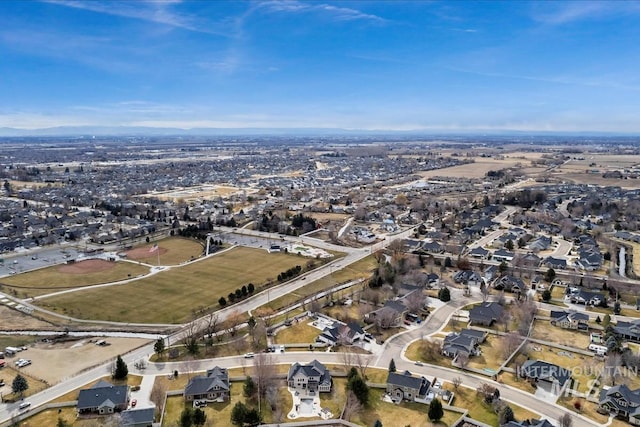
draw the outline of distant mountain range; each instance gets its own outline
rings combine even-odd
[[[379,135],[418,136],[452,135],[503,136],[514,135],[521,136],[550,136],[554,135],[563,136],[637,136],[632,134],[597,132],[558,132],[494,130],[468,130],[464,131],[430,130],[410,130],[406,131],[388,130],[372,130],[329,128],[194,128],[190,129],[149,127],[115,126],[61,126],[48,128],[32,129],[22,129],[6,127],[0,127],[0,137],[84,137],[89,138],[93,136],[250,136],[254,135],[293,136],[374,136]]]

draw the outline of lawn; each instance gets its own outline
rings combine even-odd
[[[310,319],[306,318],[301,321],[296,323],[295,320],[291,326],[280,328],[274,338],[275,344],[310,344],[315,342],[316,338],[322,331],[319,329],[309,325]]]
[[[551,323],[547,320],[535,320],[532,338],[543,340],[576,348],[585,349],[589,346],[590,341],[587,333],[574,330],[565,329],[551,325]]]
[[[482,397],[473,389],[462,386],[456,390],[451,384],[445,382],[444,388],[453,392],[454,396],[452,406],[467,409],[469,412],[468,416],[474,419],[489,425],[498,425],[498,414],[495,413],[490,405],[485,403]],[[509,404],[514,412],[515,418],[519,420],[535,418],[539,418],[539,415],[511,403]]]
[[[473,356],[469,358],[468,366],[477,369],[483,369],[487,368],[497,370],[505,360],[502,356],[501,351],[500,336],[489,334],[486,340],[479,347],[482,353],[480,356]]]
[[[359,261],[337,271],[332,272],[331,274],[320,279],[312,282],[307,285],[279,298],[270,301],[267,306],[276,310],[292,304],[300,300],[304,297],[310,296],[323,290],[331,288],[339,284],[353,280],[360,279],[365,279],[370,277],[372,269],[375,267],[376,260],[371,256],[367,257]]]
[[[183,323],[191,319],[194,310],[217,306],[217,300],[245,284],[252,283],[258,287],[269,279],[274,278],[281,272],[301,263],[300,257],[281,253],[270,254],[263,250],[239,247],[205,260],[195,262],[126,284],[113,287],[94,289],[62,295],[41,300],[39,304],[54,311],[71,313],[77,318],[144,323]]]
[[[145,266],[130,262],[116,262],[111,263],[112,267],[106,270],[80,274],[68,273],[60,270],[64,265],[53,266],[3,278],[2,281],[3,287],[8,291],[14,290],[24,297],[30,297],[42,295],[61,290],[75,288],[79,288],[99,284],[125,280],[131,277],[135,277],[149,272],[149,268]]]
[[[230,419],[233,407],[238,401],[247,404],[247,400],[243,395],[243,390],[242,383],[236,382],[232,382],[230,389],[231,396],[229,401],[218,403],[209,403],[204,409],[208,421],[213,421],[215,425],[231,425]],[[187,407],[192,407],[192,403],[186,403],[182,396],[174,396],[168,398],[164,413],[163,426],[170,426],[179,425],[179,420],[181,412]],[[284,418],[291,409],[292,405],[291,396],[282,382],[282,386],[279,387],[278,402],[278,406],[282,412]],[[274,421],[274,416],[268,403],[263,401],[261,405],[261,411],[264,423],[269,423]],[[248,406],[253,407],[258,405],[254,403],[249,403]],[[176,390],[176,384],[172,384],[171,389]]]

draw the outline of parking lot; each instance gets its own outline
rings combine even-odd
[[[0,264],[0,277],[4,277],[36,269],[64,263],[71,259],[77,259],[80,254],[79,250],[70,246],[60,246],[55,248],[40,249],[36,251],[32,251],[20,253],[15,252],[0,254],[0,259],[4,260]]]

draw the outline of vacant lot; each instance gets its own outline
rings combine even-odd
[[[298,256],[279,253],[270,254],[263,250],[246,248],[235,248],[208,259],[189,263],[149,277],[114,287],[90,289],[40,300],[39,303],[47,308],[79,318],[144,323],[183,323],[191,318],[193,310],[216,305],[219,298],[248,283],[253,283],[257,287],[271,278],[275,278],[279,273],[299,264],[304,264],[305,260]]]
[[[87,338],[85,339],[55,344],[42,342],[29,345],[27,350],[19,353],[13,358],[6,358],[7,365],[14,366],[13,362],[19,358],[32,359],[32,364],[20,369],[20,372],[49,383],[53,384],[82,370],[115,359],[117,355],[122,354],[148,343],[149,340],[128,338],[108,338],[107,342],[111,345],[103,346],[97,346]],[[0,372],[7,372],[9,366]]]
[[[428,171],[418,173],[425,178],[441,177],[462,178],[481,178],[485,176],[487,172],[493,170],[495,171],[507,168],[520,167],[527,167],[528,173],[542,172],[544,168],[531,167],[531,160],[539,158],[541,153],[512,153],[502,159],[475,157],[475,163]]]
[[[310,319],[306,318],[298,322],[294,321],[292,325],[290,326],[279,329],[274,338],[276,344],[310,344],[315,342],[316,338],[322,331],[310,325],[309,326]]]
[[[547,320],[536,320],[534,323],[534,327],[532,337],[538,339],[581,349],[586,349],[589,344],[589,335],[585,332],[581,332],[573,330],[564,329],[554,326]]]
[[[82,261],[72,264],[66,264],[49,267],[9,277],[2,279],[3,286],[10,291],[16,291],[20,296],[31,297],[47,294],[56,291],[124,280],[133,277],[150,272],[148,267],[129,262],[111,262],[104,260],[94,259]]]

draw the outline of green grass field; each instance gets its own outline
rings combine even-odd
[[[61,266],[53,266],[9,277],[3,278],[2,283],[5,292],[10,292],[13,290],[26,297],[30,297],[42,295],[62,290],[118,281],[144,274],[149,273],[149,268],[145,266],[129,262],[118,262],[113,264],[113,267],[108,270],[90,273],[78,274],[67,273],[59,271]]]
[[[52,310],[79,318],[144,323],[182,323],[191,319],[194,310],[209,307],[217,307],[219,298],[248,283],[253,283],[257,287],[262,284],[269,278],[275,278],[281,272],[299,264],[303,265],[305,260],[297,256],[280,253],[268,254],[265,250],[245,248],[235,248],[209,259],[191,263],[145,278],[127,284],[110,287],[86,290],[48,298],[38,301],[40,305]]]

